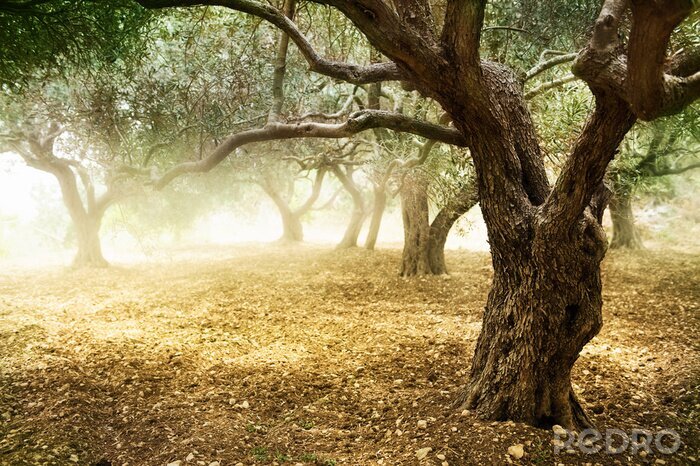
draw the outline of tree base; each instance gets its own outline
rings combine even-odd
[[[73,262],[72,265],[73,268],[106,268],[110,266],[109,262],[106,261],[103,257],[97,258],[82,258],[76,257]]]

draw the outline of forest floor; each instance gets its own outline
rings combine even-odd
[[[604,329],[584,350],[571,378],[599,429],[675,429],[683,442],[677,454],[665,455],[655,452],[644,457],[629,453],[584,455],[577,449],[554,455],[551,432],[519,424],[483,421],[452,406],[467,378],[491,274],[488,254],[447,251],[451,276],[408,279],[397,278],[398,250],[338,251],[310,246],[288,248],[275,246],[206,248],[188,259],[78,271],[57,268],[0,272],[0,465],[222,465],[364,465],[637,464],[697,464],[700,457],[700,342],[700,255],[666,252],[609,253],[604,264]],[[518,460],[507,452],[512,445],[523,444],[524,456]]]

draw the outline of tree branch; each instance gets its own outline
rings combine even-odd
[[[278,121],[283,108],[285,95],[284,90],[284,80],[286,72],[286,68],[289,40],[289,35],[285,32],[281,30],[278,44],[278,48],[275,59],[275,66],[273,76],[272,94],[273,98],[272,105],[269,112],[268,118],[268,122],[274,122]],[[293,20],[296,4],[295,0],[286,0],[284,4],[284,15],[291,20]]]
[[[559,55],[541,62],[536,65],[527,72],[525,78],[525,82],[550,69],[555,66],[565,63],[574,61],[578,55],[577,53],[568,53],[570,54]]]
[[[457,59],[462,63],[472,67],[479,67],[479,53],[480,37],[484,19],[484,12],[486,4],[486,0],[448,0],[446,10],[441,42],[443,47],[450,58]]]
[[[394,63],[388,62],[372,64],[365,66],[329,60],[322,57],[317,53],[307,38],[303,35],[294,22],[274,7],[252,0],[137,0],[143,7],[148,8],[182,7],[199,5],[222,6],[258,17],[267,21],[285,32],[298,48],[308,63],[311,71],[354,84],[363,84],[380,81],[406,80],[407,78]]]
[[[611,91],[626,100],[638,118],[644,120],[652,120],[660,116],[676,113],[700,96],[700,72],[692,72],[697,59],[693,53],[677,59],[675,63],[667,63],[666,55],[671,33],[691,11],[691,2],[687,0],[632,1],[632,26],[625,56],[618,35],[619,24],[628,5],[626,0],[606,0],[596,23],[593,35],[588,47],[581,52],[574,65],[573,72],[588,83],[589,87]],[[681,75],[667,74],[674,67]]]
[[[322,167],[317,170],[315,178],[312,187],[312,191],[310,195],[304,203],[291,213],[295,216],[300,217],[309,211],[313,206],[318,199],[320,194],[324,178],[327,170],[325,167]]]
[[[525,100],[529,100],[547,91],[561,86],[570,82],[574,81],[578,79],[575,75],[569,74],[561,78],[546,82],[535,87],[528,91],[524,95]]]
[[[226,139],[211,153],[206,157],[200,160],[179,164],[168,171],[154,184],[159,190],[176,178],[186,173],[207,172],[211,170],[238,148],[251,143],[278,140],[302,138],[327,138],[336,139],[349,137],[360,132],[380,127],[386,128],[399,132],[405,132],[455,145],[464,146],[465,142],[461,133],[456,129],[425,122],[389,112],[373,110],[366,110],[353,113],[346,122],[337,124],[311,123],[290,124],[272,123],[262,128],[249,130],[234,134]]]
[[[608,164],[613,158],[623,138],[635,122],[635,118],[627,103],[614,95],[604,94],[596,94],[596,104],[595,109],[578,138],[550,194],[542,206],[544,222],[554,224],[558,227],[555,231],[562,232],[577,225],[577,221],[587,207],[603,180]]]
[[[663,169],[652,168],[650,171],[655,176],[664,176],[671,175],[680,174],[693,169],[700,168],[700,162],[694,163],[683,167],[670,167]]]

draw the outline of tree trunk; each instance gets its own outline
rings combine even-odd
[[[112,196],[108,191],[100,200],[95,198],[91,183],[87,178],[83,179],[86,188],[87,206],[84,205],[77,184],[76,176],[68,165],[60,164],[53,164],[50,171],[58,179],[64,203],[70,215],[75,232],[78,245],[78,250],[73,262],[73,267],[105,267],[109,265],[103,256],[99,234],[102,218],[109,204],[113,201]]]
[[[533,246],[516,257],[502,254],[500,250],[494,250],[494,278],[484,314],[483,325],[476,347],[465,405],[487,419],[502,420],[509,419],[543,427],[559,424],[568,429],[583,429],[591,425],[572,389],[570,378],[572,367],[584,345],[597,334],[602,325],[602,313],[601,282],[598,262],[605,250],[604,235],[580,248],[559,243],[554,247],[547,241],[534,241]]]
[[[401,277],[432,274],[428,252],[430,228],[429,219],[429,209],[427,191],[427,182],[424,176],[417,174],[406,177],[400,193],[401,197],[402,214],[404,230],[404,243],[400,273]]]
[[[401,195],[405,238],[400,275],[404,277],[418,275],[440,275],[448,273],[445,260],[444,248],[449,233],[455,222],[478,202],[478,197],[475,183],[470,183],[458,191],[454,196],[429,224],[429,209],[427,193],[427,184],[422,176],[406,180]]]
[[[387,201],[387,196],[386,189],[382,187],[374,186],[374,202],[371,220],[365,244],[365,248],[369,250],[374,250],[377,240]]]
[[[635,224],[635,220],[632,205],[632,196],[627,193],[615,193],[611,199],[609,206],[613,227],[613,233],[610,247],[614,249],[622,248],[637,249],[643,248],[641,236]]]
[[[288,204],[277,191],[273,188],[271,183],[267,180],[263,180],[260,184],[264,191],[273,201],[279,212],[282,221],[283,231],[280,241],[285,242],[299,242],[303,241],[303,226],[300,219],[300,216],[293,212]]]
[[[358,242],[358,238],[361,231],[365,216],[362,206],[355,205],[347,228],[341,241],[337,246],[338,249],[344,249],[356,247]]]
[[[87,215],[81,220],[74,223],[78,245],[78,251],[74,260],[73,265],[76,267],[90,266],[95,267],[104,267],[109,266],[102,253],[99,231],[101,226],[102,215],[93,213]]]
[[[625,104],[608,95],[598,96],[596,109],[581,133],[552,191],[547,187],[543,164],[530,118],[523,103],[516,100],[503,102],[487,126],[476,125],[468,112],[454,120],[456,126],[473,135],[472,152],[479,183],[479,197],[489,236],[494,274],[472,363],[470,379],[465,392],[464,407],[475,410],[480,417],[493,420],[512,420],[545,427],[557,424],[576,430],[590,427],[591,423],[574,393],[570,379],[572,368],[585,344],[593,338],[602,326],[602,296],[600,264],[607,248],[607,240],[601,224],[600,202],[593,197],[600,189],[606,168],[620,142],[634,121]],[[580,165],[589,167],[583,179],[573,167]],[[508,166],[521,166],[523,171],[507,171]],[[494,162],[500,160],[509,160],[499,165]]]
[[[433,274],[439,275],[448,273],[445,260],[444,248],[449,233],[455,222],[477,204],[478,200],[478,196],[476,188],[476,184],[472,182],[468,184],[456,194],[455,198],[451,199],[447,204],[436,216],[431,224],[429,233],[428,254],[431,270]]]
[[[279,209],[283,225],[283,233],[280,239],[284,242],[302,242],[304,238],[303,231],[303,226],[299,217],[289,210],[285,210]]]
[[[343,186],[350,195],[353,202],[353,210],[350,221],[341,241],[337,246],[338,249],[345,249],[357,246],[359,234],[360,234],[365,217],[365,213],[364,200],[360,191],[352,179],[352,171],[345,173],[339,166],[334,166],[332,170]]]
[[[326,168],[320,168],[316,171],[316,175],[312,187],[312,191],[306,201],[295,210],[289,204],[277,190],[271,180],[263,176],[259,183],[266,194],[272,199],[279,211],[283,226],[283,233],[280,240],[284,242],[302,242],[304,237],[303,226],[301,220],[305,214],[309,212],[319,197],[323,181],[325,177]],[[294,192],[294,183],[292,182],[290,186],[291,191],[289,196],[292,197]]]

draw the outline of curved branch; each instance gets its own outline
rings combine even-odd
[[[562,232],[576,225],[576,221],[584,211],[603,181],[608,164],[613,158],[623,138],[635,122],[635,117],[625,101],[614,95],[601,93],[596,95],[596,104],[595,109],[578,138],[550,194],[542,206],[543,222],[557,225],[556,231]]]
[[[234,134],[226,139],[211,153],[206,157],[200,160],[180,164],[167,171],[160,179],[155,182],[156,189],[161,189],[178,177],[187,173],[208,172],[229,156],[233,151],[247,144],[266,141],[303,138],[325,138],[336,139],[349,137],[363,131],[381,127],[386,128],[399,132],[405,132],[455,145],[464,146],[465,142],[461,133],[456,129],[425,122],[389,112],[373,110],[364,110],[353,113],[346,122],[336,124],[314,123],[289,124],[271,123],[262,128],[249,130]]]
[[[626,56],[620,55],[622,49],[618,35],[619,25],[629,3],[624,0],[606,0],[596,23],[590,45],[579,54],[573,69],[574,73],[588,83],[589,87],[613,92],[628,103],[638,118],[649,121],[661,116],[676,113],[700,96],[700,72],[692,70],[698,65],[694,52],[667,63],[666,55],[670,37],[674,29],[687,17],[691,10],[691,2],[684,0],[661,0],[654,2],[631,1],[632,25]],[[667,74],[675,68],[679,75]]]

